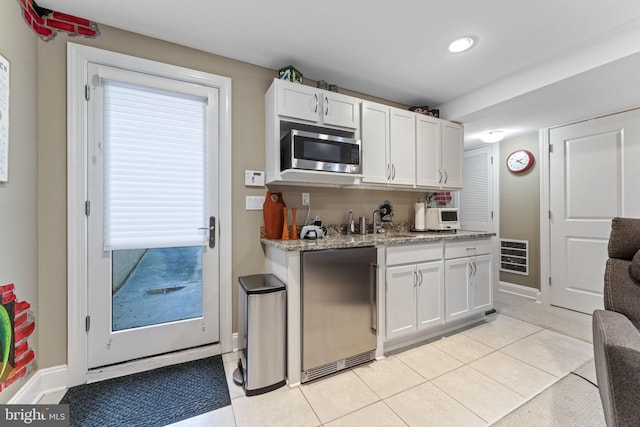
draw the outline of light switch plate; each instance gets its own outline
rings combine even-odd
[[[264,171],[245,170],[245,186],[251,186],[264,187]]]
[[[246,210],[261,210],[263,209],[263,205],[265,201],[265,196],[246,196]]]

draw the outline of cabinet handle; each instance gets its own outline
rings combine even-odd
[[[319,99],[317,94],[314,95],[315,99],[315,106],[314,113],[317,113],[318,109]]]
[[[423,282],[423,276],[422,271],[418,271],[420,280],[419,281],[419,286],[422,286]]]
[[[418,275],[417,271],[414,270],[414,286],[415,288],[418,284]]]
[[[443,175],[441,170],[439,170],[439,178],[438,182],[439,184],[443,182],[442,181]]]
[[[392,164],[392,176],[391,178],[392,180],[395,179],[395,165]]]
[[[444,170],[445,177],[444,182],[446,184],[448,180],[448,177],[447,170]]]
[[[389,164],[387,164],[387,170],[386,177],[389,181],[391,178],[391,165]]]
[[[328,115],[329,109],[329,101],[327,97],[325,95],[324,99],[326,106],[325,113],[323,114]]]

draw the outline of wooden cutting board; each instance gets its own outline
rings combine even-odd
[[[267,191],[264,204],[263,205],[263,214],[266,234],[268,239],[280,239],[282,236],[284,221],[284,214],[283,209],[286,205],[282,197],[282,192],[273,192]]]

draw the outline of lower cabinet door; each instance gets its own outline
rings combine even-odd
[[[446,321],[450,321],[467,316],[471,313],[470,296],[470,282],[471,264],[469,258],[460,258],[445,261],[445,313]]]
[[[390,267],[386,269],[386,339],[391,339],[408,334],[416,331],[416,270],[414,264],[409,266]]]
[[[472,312],[480,312],[490,310],[493,306],[493,291],[492,286],[493,280],[492,255],[483,255],[481,256],[477,256],[473,261],[473,272],[471,280],[471,290]]]
[[[417,323],[418,330],[421,330],[444,324],[445,320],[444,311],[444,265],[443,261],[436,261],[417,265],[418,284],[417,289]]]

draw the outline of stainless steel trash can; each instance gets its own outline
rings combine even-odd
[[[286,384],[286,285],[272,274],[258,274],[238,278],[238,348],[240,355],[238,369],[234,374],[234,380],[238,382],[242,381],[243,387],[247,396],[256,395],[276,389]]]

